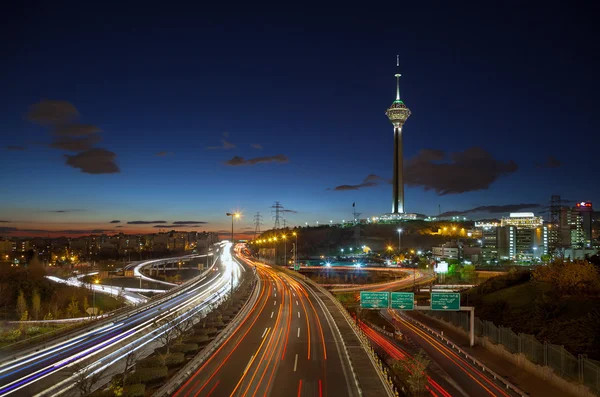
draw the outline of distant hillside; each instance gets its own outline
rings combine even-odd
[[[390,244],[396,249],[398,245],[398,228],[402,228],[401,244],[403,248],[421,250],[425,250],[454,238],[462,238],[458,233],[454,236],[448,235],[434,235],[440,228],[447,227],[450,231],[452,227],[456,227],[458,232],[461,228],[469,229],[473,224],[469,222],[462,223],[410,221],[398,225],[390,224],[368,224],[349,227],[324,226],[320,227],[308,227],[297,229],[298,235],[299,254],[303,256],[312,255],[339,255],[339,249],[343,247],[353,247],[365,245],[376,251],[382,251]],[[291,236],[291,229],[281,229],[276,232],[272,230],[263,233],[259,238],[268,238],[276,234],[280,235],[284,232]],[[288,240],[289,244],[294,240]]]
[[[600,339],[596,336],[600,335],[600,300],[595,296],[577,296],[560,293],[549,283],[532,280],[530,272],[519,272],[494,278],[463,294],[462,301],[476,307],[476,316],[483,320],[487,320],[511,329],[517,333],[521,332],[535,335],[538,340],[562,345],[573,354],[585,354],[594,359],[600,359]]]

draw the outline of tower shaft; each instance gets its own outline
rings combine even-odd
[[[394,125],[394,153],[393,176],[393,196],[392,213],[404,213],[404,193],[403,170],[403,156],[402,133],[402,125]]]

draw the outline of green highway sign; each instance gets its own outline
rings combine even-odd
[[[410,310],[414,310],[414,293],[408,292],[391,292],[391,309]]]
[[[460,293],[431,293],[431,310],[445,310],[449,311],[460,310]]]
[[[372,309],[387,309],[389,306],[389,292],[378,292],[360,291],[360,304],[361,308]]]
[[[294,269],[295,271],[299,271],[300,269],[300,264],[294,264]]]

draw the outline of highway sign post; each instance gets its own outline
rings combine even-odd
[[[366,309],[387,309],[389,306],[389,292],[380,292],[360,291],[360,307]]]
[[[431,293],[431,310],[446,311],[456,311],[460,310],[460,293]]]
[[[408,310],[414,310],[414,293],[408,292],[391,292],[391,309]]]

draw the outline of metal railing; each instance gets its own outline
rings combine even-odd
[[[498,326],[491,322],[475,317],[475,336],[484,337],[494,344],[503,346],[508,351],[515,354],[521,354],[531,362],[540,366],[550,368],[557,375],[566,380],[584,385],[594,394],[600,395],[600,366],[582,354],[576,356],[567,351],[563,346],[539,341],[532,335],[521,333],[516,334],[509,328]],[[426,312],[430,316],[442,319],[468,332],[468,319],[466,313],[452,312]]]

